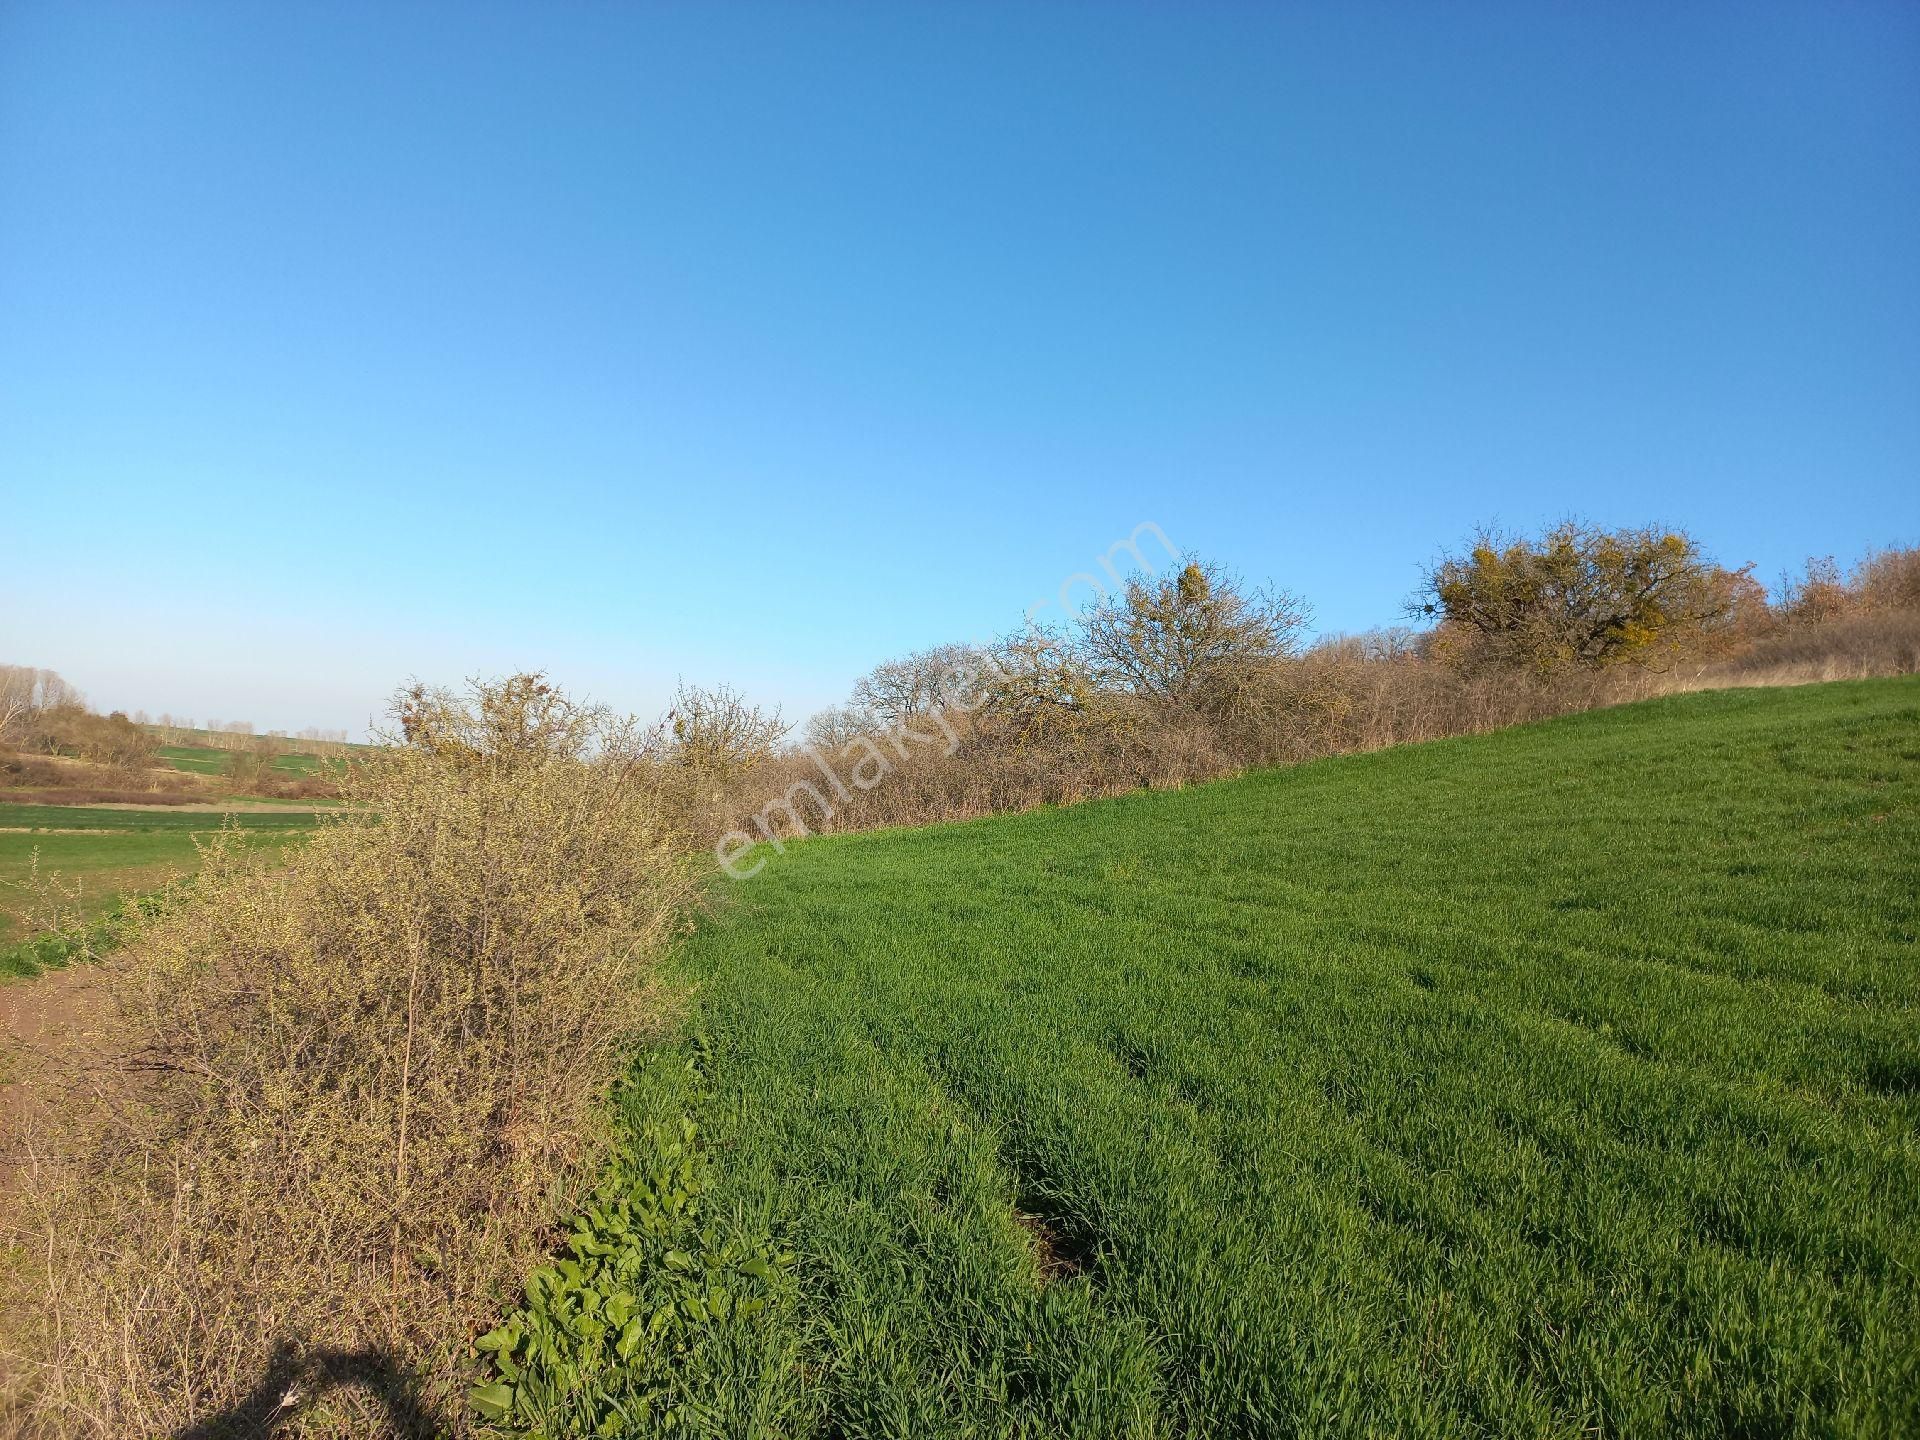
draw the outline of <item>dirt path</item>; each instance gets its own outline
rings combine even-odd
[[[82,1058],[97,1042],[97,1023],[106,1003],[105,978],[95,966],[85,965],[0,984],[0,1214],[4,1212],[23,1160],[22,1152],[36,1124],[56,1097],[57,1082],[52,1079],[66,1063]]]

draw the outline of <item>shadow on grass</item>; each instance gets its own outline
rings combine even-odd
[[[344,1386],[359,1390],[376,1410],[384,1409],[388,1433],[406,1440],[430,1440],[447,1429],[418,1394],[415,1379],[390,1356],[378,1351],[314,1350],[301,1355],[292,1344],[282,1344],[256,1389],[232,1408],[178,1432],[172,1440],[252,1440],[281,1433],[282,1423],[329,1390]]]

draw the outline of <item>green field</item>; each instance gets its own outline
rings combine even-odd
[[[213,747],[189,746],[161,746],[157,755],[165,764],[178,771],[217,777],[228,772],[233,752]],[[304,778],[321,773],[330,763],[318,755],[299,753],[277,754],[272,763],[273,771],[291,778]]]
[[[515,1325],[598,1356],[564,1373],[536,1354],[520,1389],[581,1420],[651,1396],[692,1433],[840,1435],[1920,1435],[1920,681],[1685,696],[1497,734],[1328,761],[1209,786],[957,826],[806,841],[730,892],[678,958],[695,994],[687,1054],[644,1062],[619,1103],[626,1146],[646,1157],[689,1112],[710,1170],[697,1257],[603,1206],[581,1220],[581,1279],[558,1275]],[[733,1243],[795,1252],[758,1315],[676,1322],[685,1352],[625,1359],[578,1312],[584,1290],[637,1289],[643,1310]]]
[[[17,973],[30,967],[10,960],[4,947],[25,937],[28,897],[20,887],[29,877],[37,854],[40,873],[82,885],[80,913],[89,919],[104,912],[120,897],[149,891],[198,867],[197,842],[229,822],[248,831],[257,845],[276,846],[310,829],[316,821],[310,810],[224,815],[215,812],[0,804],[0,974]]]
[[[148,834],[179,832],[202,833],[230,825],[249,830],[307,829],[315,822],[313,812],[296,810],[248,811],[225,813],[209,809],[92,807],[15,804],[0,802],[0,833],[22,830],[44,832],[107,831]]]

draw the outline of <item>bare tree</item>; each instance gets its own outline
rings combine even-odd
[[[37,680],[37,690],[34,707],[41,710],[48,710],[72,707],[84,707],[86,702],[81,692],[56,672],[48,669],[40,669],[35,672]]]
[[[874,717],[850,705],[829,706],[809,718],[802,731],[807,744],[822,750],[834,750],[851,743],[861,736],[874,734],[884,728]]]
[[[26,666],[0,665],[0,740],[16,735],[34,716],[52,711],[84,708],[84,702],[80,692],[55,671]]]
[[[1292,656],[1311,615],[1306,603],[1287,591],[1245,591],[1237,580],[1212,562],[1191,562],[1175,577],[1157,582],[1131,581],[1122,601],[1108,601],[1088,611],[1082,619],[1078,645],[1093,676],[1102,683],[1173,706],[1198,706],[1222,686],[1236,687],[1250,669]]]
[[[8,690],[0,690],[0,742],[8,742],[16,725],[29,714],[25,697]]]
[[[0,742],[10,737],[16,725],[26,717],[31,707],[33,691],[33,671],[24,667],[7,665],[0,667]]]
[[[944,644],[881,663],[855,684],[850,708],[891,726],[908,724],[914,717],[930,714],[934,709],[955,704],[955,692],[971,688],[988,658],[978,647],[965,644]]]

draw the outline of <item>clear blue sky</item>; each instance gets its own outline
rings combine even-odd
[[[798,717],[892,652],[999,632],[1144,520],[1186,549],[1307,594],[1327,631],[1394,620],[1425,559],[1479,522],[1684,523],[1722,560],[1773,577],[1805,556],[1920,540],[1920,8],[1909,4],[1282,6],[8,4],[0,26],[0,659],[57,667],[100,704],[358,729],[396,682],[536,665],[625,708],[652,709],[676,678],[733,681]]]

